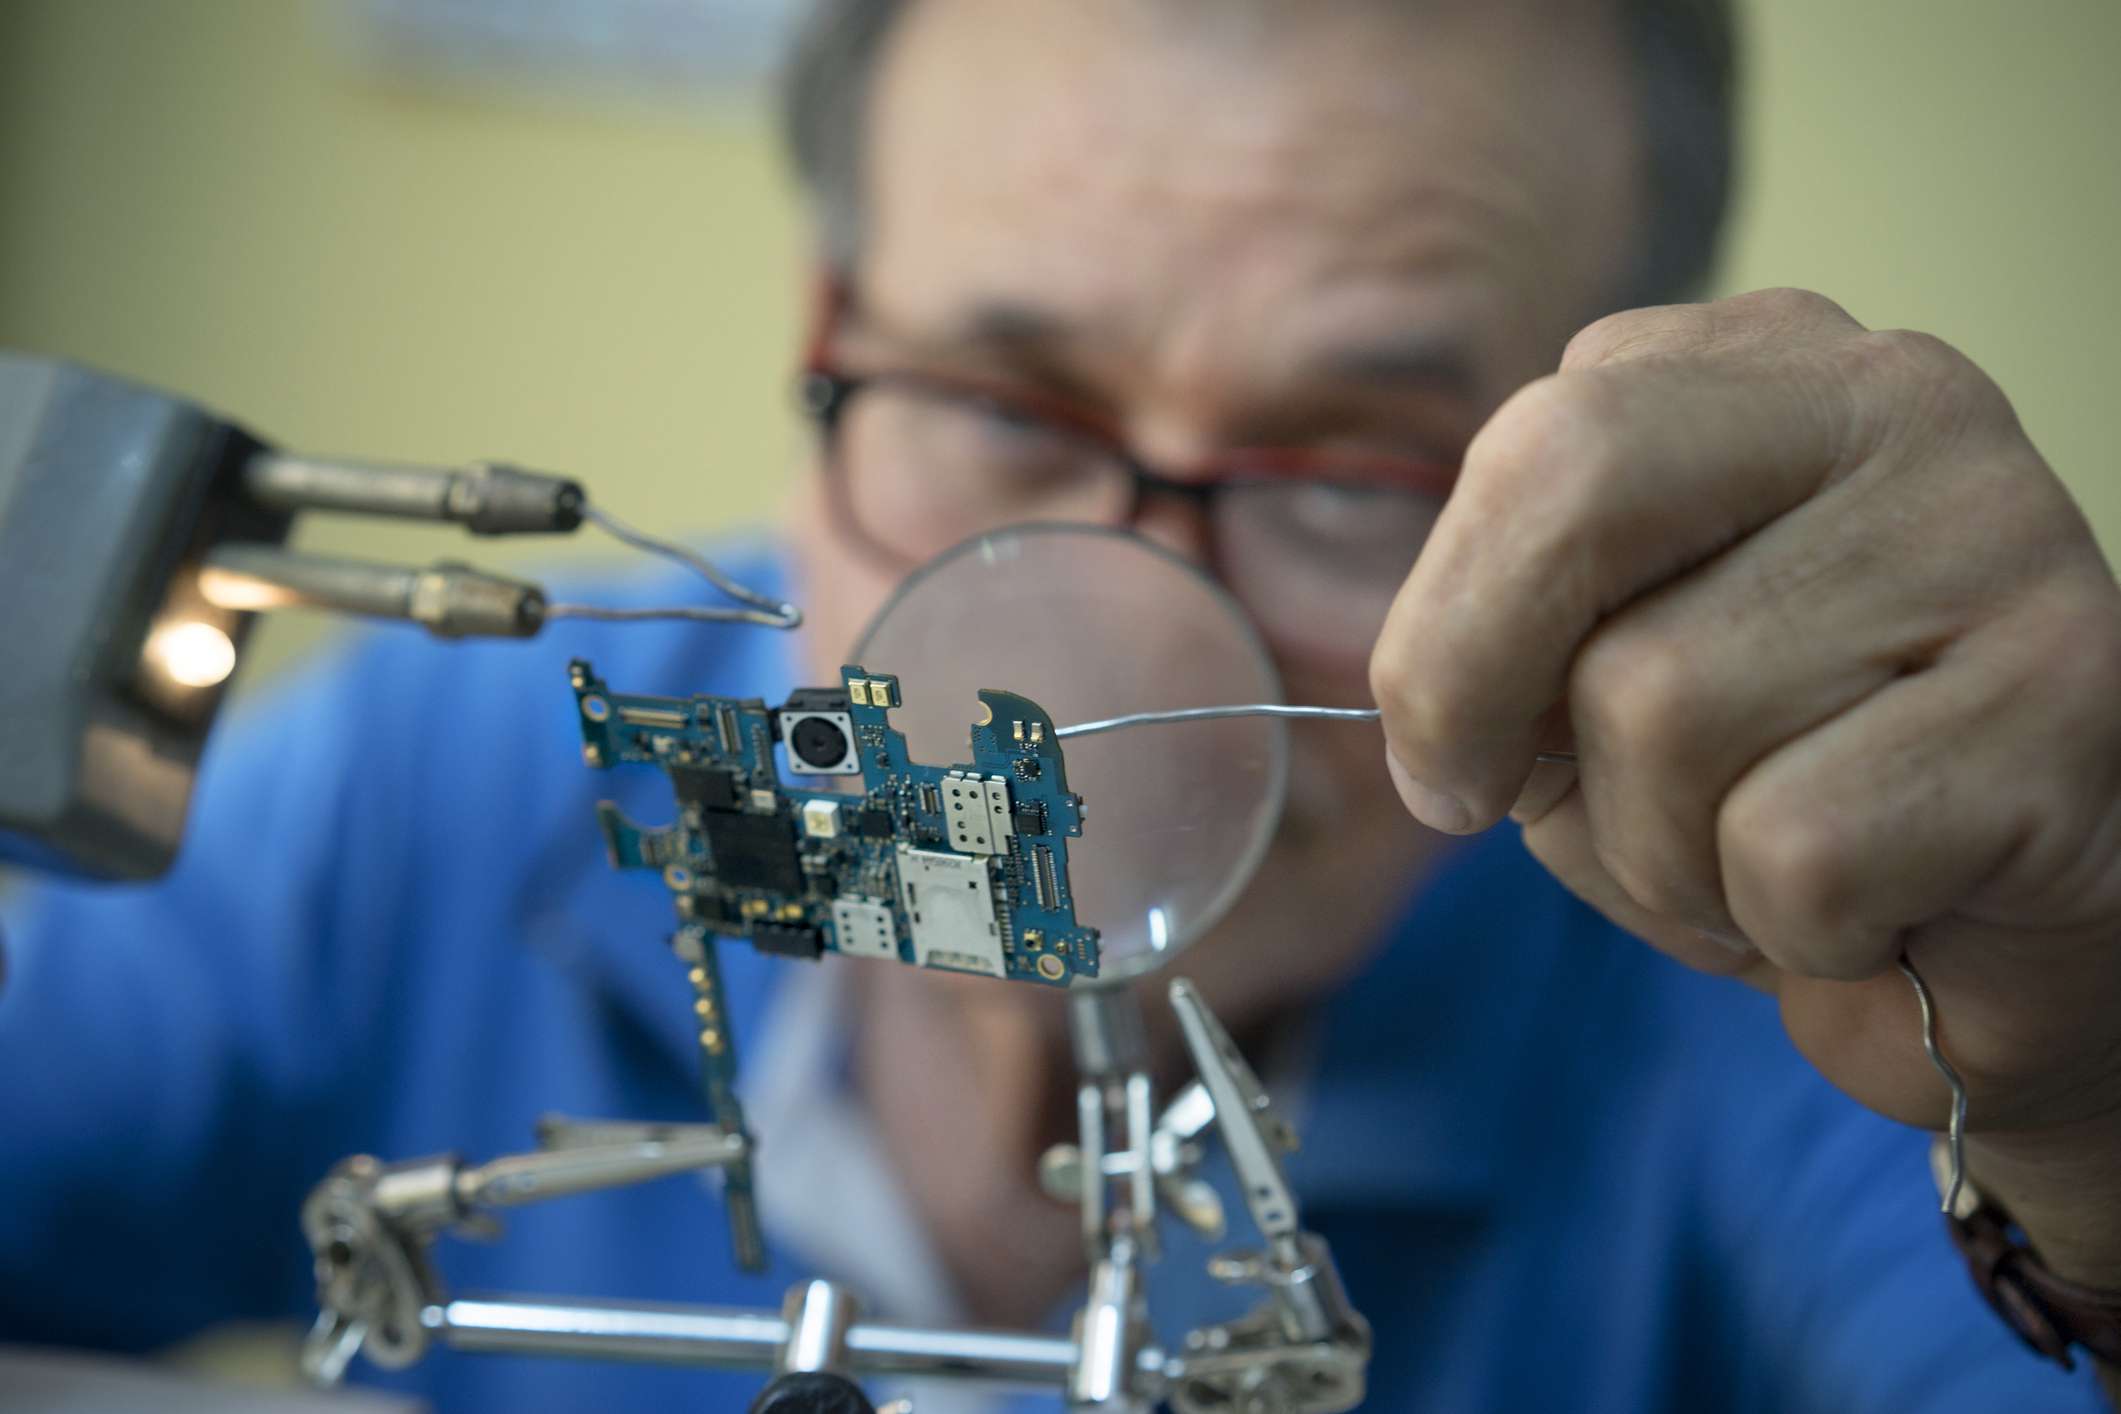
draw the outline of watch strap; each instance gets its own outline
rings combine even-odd
[[[2064,1280],[2048,1271],[2002,1207],[1969,1186],[1956,1210],[1945,1215],[1948,1230],[1982,1296],[1996,1313],[2033,1350],[2068,1369],[2074,1369],[2071,1347],[2081,1347],[2116,1369],[2121,1369],[2121,1291],[2100,1291]]]

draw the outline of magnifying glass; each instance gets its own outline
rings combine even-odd
[[[916,760],[961,760],[981,688],[1003,689],[1032,699],[1060,725],[1231,702],[1281,703],[1281,683],[1264,643],[1234,599],[1192,564],[1128,531],[1044,524],[999,530],[965,542],[912,574],[871,622],[850,660],[899,676],[904,703],[892,716]],[[1154,970],[1214,926],[1241,893],[1271,842],[1284,801],[1288,764],[1285,724],[1278,719],[1251,717],[1087,736],[1066,743],[1068,783],[1085,801],[1083,832],[1067,851],[1078,918],[1102,933],[1098,985],[1122,982]]]

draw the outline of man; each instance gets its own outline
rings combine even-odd
[[[283,1214],[340,1152],[512,1148],[540,1110],[686,1115],[690,1040],[670,962],[650,948],[665,904],[596,858],[556,670],[574,652],[639,690],[773,692],[829,672],[898,574],[970,528],[1031,516],[1127,523],[1208,563],[1261,620],[1297,701],[1380,703],[1389,754],[1357,730],[1302,731],[1291,819],[1236,918],[1187,957],[1220,1012],[1255,1043],[1304,1052],[1298,1189],[1379,1335],[1369,1408],[1930,1410],[2099,1407],[2090,1379],[2043,1366],[1983,1307],[1935,1220],[1920,1135],[1946,1113],[1899,957],[1927,977],[1972,1098],[1971,1177],[2011,1211],[2056,1277],[2121,1291],[2121,790],[2121,598],[2083,523],[1989,382],[1932,340],[1864,331],[1823,297],[1785,292],[1599,316],[1684,295],[1705,267],[1724,187],[1724,16],[1687,1],[1353,4],[911,0],[827,6],[795,73],[793,125],[825,252],[812,382],[827,432],[791,515],[795,597],[813,618],[800,668],[760,634],[571,632],[528,650],[381,642],[222,733],[181,868],[157,890],[51,897],[22,928],[0,1062],[39,1079],[6,1100],[5,1330],[47,1338],[149,1345],[213,1317],[299,1308],[303,1265]],[[1074,1218],[1034,1192],[1032,1159],[1067,1130],[1065,1045],[1050,997],[884,966],[795,973],[727,948],[767,1176],[774,1271],[740,1279],[697,1191],[673,1184],[524,1214],[505,1244],[447,1255],[459,1286],[764,1303],[798,1272],[847,1274],[889,1315],[1021,1323],[1045,1318],[1081,1276]],[[447,1408],[738,1400],[756,1382],[436,1355],[409,1377]],[[1165,1328],[1204,1308],[1175,1274]],[[1545,748],[1575,750],[1580,768],[1534,767]]]

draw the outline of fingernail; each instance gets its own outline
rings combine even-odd
[[[1701,938],[1735,955],[1743,956],[1752,954],[1757,951],[1750,941],[1741,936],[1708,929],[1696,930]]]
[[[1418,820],[1433,829],[1453,834],[1464,833],[1471,826],[1471,816],[1467,808],[1453,797],[1432,789],[1414,778],[1388,749],[1387,760],[1389,773],[1405,805]]]

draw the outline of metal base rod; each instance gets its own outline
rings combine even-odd
[[[760,1310],[651,1303],[467,1297],[427,1307],[421,1318],[434,1338],[455,1349],[484,1353],[537,1354],[769,1371],[775,1368],[790,1337],[790,1325],[781,1315]],[[857,1376],[885,1374],[953,1377],[1063,1389],[1077,1360],[1077,1345],[1070,1339],[1013,1332],[926,1328],[859,1321],[846,1330],[848,1372]]]

